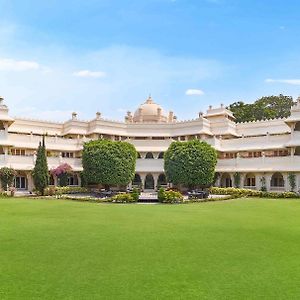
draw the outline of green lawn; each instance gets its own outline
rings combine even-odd
[[[86,203],[58,200],[0,199],[0,299],[176,299],[300,299],[300,200],[236,200],[220,202],[185,205],[117,205]]]

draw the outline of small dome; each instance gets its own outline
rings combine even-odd
[[[164,112],[161,106],[157,104],[152,100],[151,96],[149,96],[145,103],[141,104],[137,110],[135,111],[133,119],[134,122],[167,122],[167,118],[164,114]]]

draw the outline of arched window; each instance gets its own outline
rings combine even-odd
[[[164,157],[164,152],[160,152],[158,156],[158,159],[163,159]]]
[[[158,177],[157,186],[159,187],[168,185],[167,184],[167,182],[165,174],[164,175],[163,173],[159,175]]]
[[[145,183],[144,188],[147,189],[154,189],[154,180],[152,174],[147,174],[145,179]]]
[[[254,187],[256,186],[256,182],[255,175],[251,173],[247,173],[249,174],[246,174],[244,182],[244,186],[247,187]]]
[[[145,158],[148,159],[153,159],[154,157],[152,152],[147,152]]]
[[[140,187],[142,183],[141,178],[139,174],[135,174],[134,179],[133,178],[132,184],[133,186],[137,186]]]
[[[274,173],[271,178],[271,187],[284,187],[284,179],[282,174],[278,172],[276,173]]]
[[[221,177],[221,187],[232,187],[232,181],[230,176],[231,175],[227,173],[223,173]]]

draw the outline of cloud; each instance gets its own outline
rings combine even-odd
[[[84,77],[97,78],[101,78],[106,77],[106,73],[101,71],[97,71],[83,70],[79,70],[81,71],[77,71],[73,73],[73,76],[80,77]]]
[[[185,94],[189,96],[197,95],[198,96],[204,95],[204,92],[202,90],[198,89],[190,89],[186,90]]]
[[[4,58],[0,58],[0,71],[21,71],[36,70],[40,69],[40,65],[36,62],[35,61],[17,60]]]
[[[293,85],[300,85],[300,79],[266,79],[265,82],[268,83],[283,83]]]

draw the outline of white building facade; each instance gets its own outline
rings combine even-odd
[[[81,185],[79,174],[82,170],[81,158],[83,145],[86,141],[99,138],[120,141],[126,141],[134,145],[139,154],[136,167],[136,174],[133,184],[139,184],[145,189],[156,189],[158,185],[166,184],[164,173],[163,153],[167,150],[172,141],[185,141],[193,139],[204,140],[215,148],[218,153],[217,174],[216,186],[228,187],[234,185],[234,174],[238,172],[240,176],[240,187],[255,189],[261,189],[263,185],[268,191],[281,191],[290,190],[288,175],[291,173],[296,175],[296,190],[300,189],[300,97],[291,109],[291,117],[284,119],[279,119],[242,123],[236,123],[233,114],[222,105],[218,108],[209,107],[206,114],[199,113],[196,119],[179,122],[172,112],[167,113],[149,97],[133,114],[127,113],[124,122],[120,122],[103,119],[98,111],[95,118],[89,121],[78,120],[76,112],[72,114],[70,120],[62,123],[11,117],[8,108],[0,97],[0,167],[11,167],[18,171],[18,175],[15,180],[15,188],[30,191],[34,189],[31,173],[36,159],[36,151],[42,136],[46,135],[47,156],[49,169],[55,168],[63,163],[69,163],[75,174],[69,178],[69,185]],[[51,176],[51,184],[56,185],[58,179]]]

